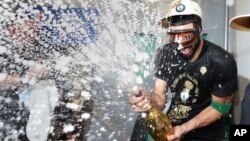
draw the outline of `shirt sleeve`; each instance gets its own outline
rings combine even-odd
[[[213,74],[214,79],[214,82],[212,86],[212,90],[211,93],[216,96],[221,97],[229,96],[233,94],[234,92],[238,90],[237,71],[237,66],[235,61],[233,57],[229,54],[221,57],[214,57],[216,58],[214,61],[214,66],[215,70]]]

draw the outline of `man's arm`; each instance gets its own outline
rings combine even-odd
[[[140,91],[142,95],[140,97],[136,97],[134,93],[131,94],[129,102],[135,112],[141,112],[146,111],[152,106],[160,110],[164,108],[165,100],[166,100],[165,95],[167,84],[166,82],[158,78],[156,78],[154,82],[152,94],[151,93],[150,97],[149,97],[146,91],[142,89]]]
[[[6,74],[6,76],[1,76],[3,77],[0,81],[0,90],[5,90],[11,88],[13,86],[17,86],[21,84],[20,81],[20,74],[16,74],[10,75]]]
[[[22,76],[18,73],[14,74],[2,74],[0,81],[0,90],[6,90],[14,86],[18,86],[22,84],[20,83],[24,81],[24,80],[29,81],[33,79],[36,80],[42,79],[43,78],[49,73],[50,69],[49,67],[43,64],[42,64],[35,62],[34,63],[27,71],[26,71],[24,76]],[[25,83],[27,83],[26,81]]]
[[[162,80],[158,78],[155,78],[154,84],[153,86],[153,90],[151,96],[151,105],[156,108],[160,110],[162,110],[164,107],[166,100],[166,95],[167,85],[166,81]]]
[[[170,141],[171,141],[174,139],[179,138],[180,140],[181,136],[182,136],[195,129],[206,126],[216,121],[222,117],[223,115],[223,114],[214,108],[210,105],[202,111],[196,116],[190,120],[183,124],[175,127],[175,133],[173,136],[169,136],[168,139]],[[213,101],[220,104],[230,104],[232,100],[233,96],[232,95],[227,97],[219,97],[212,95],[212,101]]]

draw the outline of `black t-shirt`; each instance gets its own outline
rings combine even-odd
[[[179,125],[189,120],[195,116],[199,113],[204,109],[210,105],[211,101],[211,94],[220,97],[230,96],[234,92],[238,89],[237,80],[237,70],[236,63],[234,59],[231,54],[227,52],[220,47],[208,41],[204,41],[204,44],[200,55],[196,61],[190,62],[181,56],[179,52],[175,47],[171,47],[171,45],[167,44],[157,50],[155,62],[155,73],[156,77],[166,81],[171,90],[173,95],[173,99],[168,114],[170,116],[173,125]],[[223,117],[221,119],[210,125],[196,130],[187,134],[187,137],[204,140],[216,140],[224,138],[224,128]]]

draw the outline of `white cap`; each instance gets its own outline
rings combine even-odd
[[[168,19],[169,18],[173,16],[190,15],[196,15],[202,19],[202,12],[200,7],[199,4],[194,1],[190,0],[175,0],[171,3],[170,7],[170,10],[164,18],[160,20],[159,24],[166,28],[170,27],[169,26]]]
[[[230,20],[230,24],[231,28],[236,29],[234,30],[245,31],[250,31],[250,14],[245,14],[247,15],[241,15],[234,17]]]

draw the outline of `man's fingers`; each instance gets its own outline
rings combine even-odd
[[[151,106],[149,98],[146,98],[142,99],[134,103],[130,101],[130,103],[134,111],[139,112],[149,110],[147,109],[151,108]]]
[[[139,102],[144,100],[145,99],[145,95],[143,95],[139,97],[135,96],[136,95],[132,93],[130,97],[129,103],[131,104],[135,104]]]
[[[151,108],[151,104],[150,103],[146,103],[142,108],[143,110],[147,110]]]

